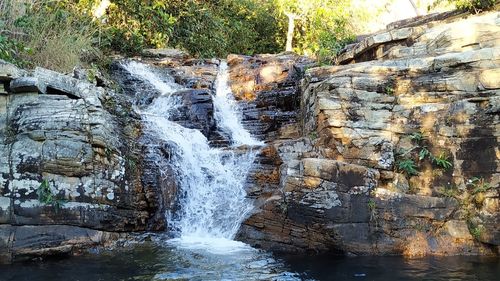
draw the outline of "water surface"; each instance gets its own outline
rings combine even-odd
[[[405,259],[401,257],[333,257],[323,256],[315,257],[303,255],[282,257],[278,258],[267,252],[254,249],[242,243],[227,244],[223,241],[212,241],[212,247],[207,247],[205,242],[195,243],[191,240],[182,242],[177,240],[163,242],[157,240],[110,251],[105,251],[69,258],[0,266],[0,280],[32,281],[51,280],[205,280],[356,280],[364,281],[373,280],[427,280],[434,281],[457,280],[476,280],[487,281],[499,280],[500,272],[500,262],[499,258],[463,257],[433,257],[417,259]],[[216,250],[221,244],[225,246]]]
[[[385,281],[408,280],[445,281],[478,280],[487,281],[500,280],[500,258],[492,257],[463,256],[441,257],[430,257],[410,259],[395,256],[377,257],[349,257],[327,256],[306,257],[302,256],[285,256],[287,267],[292,271],[300,273],[300,276],[304,276],[316,280],[345,280],[368,281],[376,280]]]

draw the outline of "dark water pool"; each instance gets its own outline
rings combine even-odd
[[[240,243],[229,251],[215,252],[199,247],[187,247],[169,243],[145,242],[141,244],[111,251],[106,251],[69,258],[10,265],[0,265],[0,280],[32,281],[45,280],[195,280],[354,280],[358,281],[379,280],[429,280],[433,281],[456,280],[500,280],[500,258],[456,257],[413,259],[408,260],[400,257],[332,257],[290,256],[277,258],[268,253],[256,250]]]
[[[486,281],[495,280],[500,281],[500,259],[492,257],[466,257],[462,256],[452,257],[430,257],[414,259],[407,259],[400,257],[323,257],[306,258],[294,256],[296,257],[286,257],[287,264],[292,271],[299,272],[305,276],[317,280],[348,280],[365,281],[378,280],[382,281],[401,280],[406,280],[410,281],[415,280],[439,281],[460,280],[479,280]]]

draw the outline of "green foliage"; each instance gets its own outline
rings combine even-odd
[[[353,28],[351,24],[353,13],[351,5],[351,0],[322,0],[312,1],[290,0],[274,0],[279,20],[279,26],[283,35],[277,38],[283,46],[288,25],[287,12],[299,16],[295,22],[295,29],[293,41],[294,50],[299,53],[316,56],[320,62],[329,62],[347,44],[354,40],[354,35]]]
[[[374,200],[370,199],[367,204],[369,209],[370,210],[372,211],[376,209],[376,204]]]
[[[448,2],[455,4],[456,8],[462,10],[466,10],[468,11],[477,13],[481,11],[490,9],[491,8],[496,4],[497,0],[448,0]]]
[[[37,190],[37,193],[38,199],[42,204],[47,205],[52,205],[56,211],[57,212],[64,203],[64,201],[60,199],[58,199],[56,195],[53,194],[50,188],[49,182],[45,179],[44,178]]]
[[[423,147],[419,152],[418,156],[419,160],[420,161],[424,160],[426,157],[430,157],[431,155],[430,151],[425,147]]]
[[[38,188],[37,192],[38,198],[39,201],[44,204],[49,204],[53,202],[54,197],[50,189],[50,187],[48,181],[45,179],[44,179]]]
[[[478,13],[482,11],[489,10],[491,9],[497,4],[498,0],[437,0],[426,8],[430,10],[445,3],[453,4],[457,9],[474,13]]]
[[[5,0],[7,4],[0,4],[0,15],[5,18],[3,30],[9,31],[9,35],[1,34],[0,41],[0,57],[17,63],[29,61],[32,66],[37,65],[68,73],[75,65],[101,61],[99,50],[105,53],[117,52],[129,55],[139,54],[144,48],[157,48],[170,47],[183,49],[198,57],[223,57],[231,53],[249,54],[282,52],[284,48],[288,20],[285,14],[290,12],[299,14],[294,34],[294,49],[297,53],[315,56],[323,63],[331,63],[334,57],[345,45],[354,39],[353,19],[356,13],[350,0],[321,0],[313,1],[291,0],[177,0],[168,1],[156,0],[137,1],[133,0],[113,0],[103,15],[96,16],[95,9],[101,2],[100,0],[48,0],[26,1],[26,6],[22,7],[19,1]]]
[[[441,186],[437,188],[437,192],[445,197],[456,198],[458,198],[459,194],[459,191],[457,187],[453,185],[449,185],[447,186]]]
[[[22,43],[16,40],[0,34],[0,59],[16,64],[22,67],[27,64],[25,61],[20,58],[19,54],[24,51],[29,52],[30,50],[24,47]]]
[[[474,177],[470,179],[469,179],[467,183],[467,186],[472,187],[472,194],[475,195],[482,192],[486,192],[494,187],[483,178]]]
[[[128,158],[127,159],[127,163],[128,167],[131,171],[135,171],[137,168],[137,162],[135,158],[130,157]]]
[[[277,206],[282,215],[286,215],[288,211],[288,203],[284,200],[280,202]]]
[[[411,134],[410,137],[411,140],[417,142],[417,143],[421,143],[424,139],[424,137],[422,133],[420,132],[415,132]]]
[[[450,169],[453,165],[449,160],[449,158],[446,154],[446,153],[442,151],[438,156],[431,156],[432,161],[438,166],[446,170]]]
[[[441,169],[446,170],[450,169],[453,165],[446,153],[443,151],[437,156],[433,155],[426,145],[427,143],[426,139],[421,132],[413,132],[409,137],[411,141],[415,143],[415,146],[408,150],[401,152],[399,157],[403,158],[399,163],[399,170],[403,171],[409,176],[418,174],[416,173],[417,167],[413,159],[418,159],[418,163],[422,163],[426,158],[430,159],[431,163],[433,163]],[[418,148],[418,154],[414,153]]]
[[[394,91],[393,87],[389,86],[386,86],[385,89],[385,93],[388,95],[393,95],[394,93]]]
[[[274,2],[270,0],[203,0],[171,1],[149,0],[142,1],[128,0],[117,0],[112,2],[104,16],[98,18],[94,18],[94,8],[101,2],[97,0],[60,0],[56,1],[46,0],[28,2],[24,9],[18,1],[8,0],[8,5],[0,5],[0,14],[7,19],[8,25],[0,26],[14,36],[0,37],[0,49],[1,57],[11,61],[19,59],[30,61],[32,65],[38,65],[68,73],[75,65],[92,61],[100,61],[97,49],[107,52],[118,52],[131,55],[140,53],[142,49],[152,47],[156,48],[173,47],[187,50],[193,55],[203,57],[223,57],[230,53],[254,54],[281,51],[282,47],[276,38],[279,34]],[[15,13],[21,9],[23,13]],[[31,54],[26,50],[34,50]]]
[[[9,16],[4,27],[8,32],[10,42],[16,42],[15,48],[10,47],[11,58],[8,60],[21,64],[23,64],[18,62],[29,62],[29,66],[40,66],[63,72],[69,72],[86,57],[92,57],[96,55],[98,51],[93,47],[94,27],[90,18],[73,12],[71,2],[59,1],[35,1],[27,3],[23,13],[14,13],[21,8],[13,4],[7,7],[8,11],[0,11],[5,15]]]
[[[168,13],[168,8],[170,4],[163,1],[142,1],[118,0],[112,2],[105,18],[101,19],[101,24],[99,25],[100,35],[100,44],[101,48],[117,51],[127,54],[136,54],[146,47],[152,47],[161,48],[167,45],[172,34],[174,24],[176,19]]]
[[[398,162],[398,169],[403,172],[407,174],[409,176],[417,175],[418,173],[417,167],[415,163],[412,159],[403,159]]]
[[[309,136],[310,140],[314,140],[318,138],[318,136],[317,132],[313,132],[309,133]]]
[[[471,224],[469,226],[469,231],[472,236],[478,241],[480,241],[481,236],[483,232],[483,226],[475,226]]]
[[[151,1],[118,0],[113,2],[108,11],[106,22],[101,25],[103,31],[102,40],[103,47],[130,54],[138,53],[142,48],[151,47],[161,48],[169,46],[184,49],[195,55],[202,57],[223,57],[230,53],[252,54],[278,51],[282,48],[276,41],[278,27],[274,12],[272,1],[249,0],[239,1],[223,0]]]

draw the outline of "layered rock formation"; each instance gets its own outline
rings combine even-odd
[[[125,232],[145,230],[150,213],[150,204],[140,180],[140,150],[135,141],[140,135],[141,127],[130,107],[122,98],[111,91],[74,78],[44,69],[37,68],[30,74],[4,62],[0,63],[0,263],[40,255],[70,253],[82,248],[105,244],[118,238]]]
[[[237,55],[230,55],[227,62],[230,67],[230,77],[231,85],[235,99],[239,101],[243,115],[243,124],[250,133],[260,139],[268,141],[276,139],[281,128],[290,128],[299,118],[297,109],[300,103],[300,92],[298,88],[298,81],[302,78],[305,68],[314,65],[313,61],[305,57],[290,53],[283,53],[276,55],[257,55],[252,57]],[[292,136],[295,132],[289,132]],[[296,133],[293,137],[299,137]]]
[[[456,16],[439,21],[430,21],[418,26],[390,25],[394,28],[369,36],[339,56],[339,65],[308,69],[301,83],[300,108],[297,108],[299,124],[282,127],[277,135],[262,152],[265,166],[263,175],[253,178],[252,194],[258,201],[258,210],[241,227],[239,238],[256,246],[278,251],[297,252],[337,251],[348,254],[400,254],[411,255],[498,254],[500,213],[499,206],[500,158],[498,148],[499,128],[500,48],[500,13],[494,12],[475,16]],[[232,88],[237,94],[241,87],[237,83]]]
[[[497,254],[500,241],[499,214],[499,161],[500,15],[496,12],[463,18],[456,14],[419,21],[420,26],[409,22],[392,24],[389,30],[367,37],[340,54],[337,66],[314,67],[312,60],[291,54],[228,57],[233,91],[242,108],[244,127],[265,143],[248,178],[248,195],[255,199],[256,210],[242,225],[238,238],[258,247],[285,252],[312,252],[335,251],[346,254],[403,254],[408,255]],[[161,93],[154,87],[126,72],[119,62],[112,65],[112,74],[122,88],[123,95],[79,79],[38,68],[32,72],[26,72],[1,61],[0,66],[0,262],[54,254],[71,253],[84,248],[109,244],[130,232],[165,229],[165,211],[175,208],[177,192],[175,173],[163,160],[169,158],[171,147],[145,133],[131,103],[140,108],[147,106]],[[228,145],[228,137],[214,124],[212,95],[219,61],[194,59],[179,50],[148,50],[143,61],[156,66],[159,73],[166,73],[184,88],[174,93],[184,104],[170,119],[186,127],[198,129],[216,146]]]

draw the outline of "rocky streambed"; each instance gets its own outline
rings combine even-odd
[[[500,16],[497,11],[473,16],[461,14],[396,24],[345,49],[338,59],[338,65],[317,67],[313,61],[291,53],[249,56],[232,55],[228,57],[229,80],[235,100],[241,110],[243,127],[263,143],[246,180],[247,198],[253,200],[254,210],[242,223],[236,238],[257,248],[286,253],[334,253],[346,255],[498,255],[500,239],[499,216],[499,114]],[[165,231],[168,222],[166,214],[179,208],[179,186],[176,172],[167,161],[173,154],[171,143],[151,139],[135,107],[147,106],[162,94],[155,86],[126,73],[120,60],[110,66],[114,83],[78,71],[68,76],[41,68],[25,71],[5,62],[0,62],[0,261],[4,263],[53,255],[77,253],[89,248],[108,246],[128,238],[132,232]],[[213,96],[220,60],[193,59],[181,52],[151,50],[140,60],[182,87],[173,94],[182,106],[168,120],[189,129],[198,130],[213,147],[228,147],[232,138],[216,124]]]

